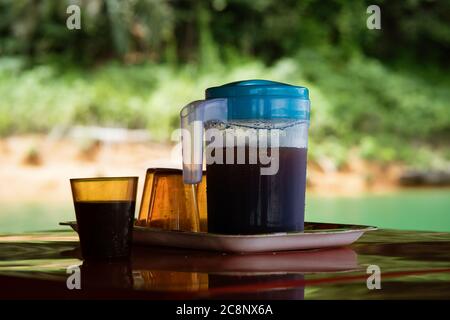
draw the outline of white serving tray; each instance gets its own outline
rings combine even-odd
[[[376,230],[378,228],[369,226],[305,222],[305,232],[299,232],[276,233],[253,235],[228,235],[198,232],[176,231],[145,227],[138,226],[134,226],[133,237],[133,243],[141,245],[171,247],[212,251],[246,253],[297,250],[314,249],[347,246],[351,244],[361,237],[364,232]],[[76,232],[77,228],[76,222],[63,222],[59,224],[71,226]]]

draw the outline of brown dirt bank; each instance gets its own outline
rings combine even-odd
[[[179,154],[173,152],[173,144],[152,143],[103,144],[67,139],[52,139],[46,136],[38,135],[8,137],[0,140],[0,202],[35,201],[44,201],[61,202],[70,201],[71,197],[68,179],[75,177],[136,175],[140,177],[140,187],[142,187],[145,171],[149,167],[179,167],[181,162]],[[368,192],[387,192],[401,188],[397,181],[403,169],[401,165],[395,164],[384,166],[366,162],[354,155],[348,160],[349,165],[339,171],[312,162],[308,163],[308,192],[319,193],[325,195],[356,195]]]

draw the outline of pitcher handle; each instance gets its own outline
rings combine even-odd
[[[194,101],[183,107],[180,113],[180,118],[182,133],[182,148],[183,170],[183,181],[187,184],[195,184],[201,182],[203,167],[203,145],[204,127],[206,122],[214,120],[219,121],[227,121],[227,99],[221,99],[202,100]]]

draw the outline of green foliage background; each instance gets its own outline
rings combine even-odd
[[[93,124],[149,129],[155,139],[168,141],[172,129],[178,125],[178,110],[189,101],[202,98],[204,88],[246,78],[263,78],[307,86],[312,96],[311,154],[313,159],[332,158],[338,166],[345,164],[349,151],[355,149],[362,157],[383,162],[403,161],[416,166],[445,168],[450,160],[450,79],[449,72],[450,42],[450,2],[426,0],[392,1],[330,1],[224,0],[202,1],[128,0],[31,1],[19,0],[0,0],[0,135],[31,132],[47,132],[55,128],[66,128],[76,124]],[[68,30],[66,26],[66,7],[75,3],[81,7],[82,30]],[[367,8],[372,3],[381,7],[382,30],[370,30],[366,28]]]

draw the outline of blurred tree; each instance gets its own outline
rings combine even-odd
[[[174,25],[173,12],[166,1],[160,0],[91,0],[65,1],[43,0],[39,1],[13,0],[0,0],[0,53],[4,55],[19,54],[28,56],[32,58],[44,58],[48,56],[61,55],[75,62],[93,62],[113,57],[137,59],[142,55],[149,56],[156,60],[161,58],[160,49],[173,40],[173,31]],[[81,20],[82,26],[81,30],[67,30],[65,22],[67,18],[66,7],[71,4],[80,5],[82,14]]]
[[[404,2],[359,0],[355,1],[336,0],[332,1],[309,0],[305,1],[287,0],[216,0],[210,1],[178,0],[38,0],[0,0],[0,54],[20,54],[35,58],[55,55],[63,55],[74,61],[93,62],[116,57],[132,62],[144,59],[187,62],[192,61],[213,64],[231,54],[257,57],[271,63],[285,56],[292,56],[301,48],[339,50],[345,56],[364,53],[391,63],[401,62],[409,64],[425,60],[447,67],[450,50],[450,1],[417,0]],[[82,10],[82,30],[70,31],[65,27],[66,9],[69,4],[79,4]],[[367,30],[365,22],[367,18],[366,7],[371,4],[378,4],[381,8],[382,30]]]

